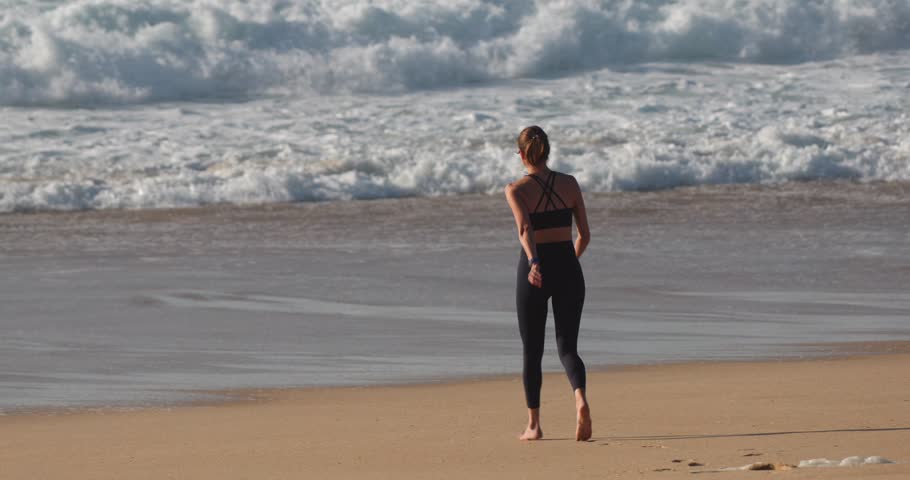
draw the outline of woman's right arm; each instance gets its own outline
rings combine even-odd
[[[581,257],[590,242],[590,233],[583,196],[580,187],[574,177],[571,177],[574,183],[574,186],[577,192],[577,199],[573,208],[573,212],[578,234],[575,244],[576,257]]]
[[[523,203],[518,197],[517,187],[509,183],[505,189],[506,197],[510,206],[517,225],[520,241],[523,248],[528,259],[537,258],[537,254],[536,245],[534,239],[534,231],[531,225],[529,215]],[[539,263],[534,263],[531,268],[528,279],[531,284],[537,287],[541,287],[542,283],[542,278],[539,267]]]

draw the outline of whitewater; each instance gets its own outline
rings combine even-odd
[[[690,185],[774,183],[808,180],[910,181],[910,2],[903,0],[749,0],[381,1],[82,0],[76,1],[0,1],[0,212],[163,207],[492,193],[523,172],[513,150],[516,133],[525,125],[540,124],[551,134],[553,168],[574,174],[587,191],[650,190]]]

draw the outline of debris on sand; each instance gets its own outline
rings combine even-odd
[[[762,471],[773,470],[777,471],[784,470],[791,470],[799,467],[794,465],[779,463],[762,462],[758,462],[741,468],[745,470],[758,470]]]

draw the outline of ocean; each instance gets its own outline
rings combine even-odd
[[[514,280],[519,245],[501,189],[524,172],[514,150],[520,129],[535,123],[550,133],[552,168],[575,175],[586,194],[595,239],[582,261],[589,289],[579,348],[591,366],[818,354],[835,342],[907,339],[910,226],[910,3],[903,0],[754,0],[353,1],[106,0],[44,1],[0,0],[0,269],[0,412],[26,408],[139,405],[204,398],[219,389],[410,382],[518,372],[521,348],[514,316]],[[546,368],[560,368],[549,349]]]

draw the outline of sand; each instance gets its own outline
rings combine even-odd
[[[376,387],[235,391],[238,401],[127,411],[36,412],[0,417],[0,479],[136,479],[421,478],[645,478],[650,479],[705,478],[910,478],[910,452],[910,354],[874,353],[857,357],[808,360],[658,365],[619,368],[589,373],[589,391],[595,428],[592,442],[574,442],[574,414],[571,393],[563,374],[546,374],[542,399],[543,442],[517,441],[526,415],[518,376],[450,383]],[[824,457],[837,460],[854,455],[880,455],[899,463],[846,468],[812,468],[778,472],[714,471],[759,462],[798,464],[800,460]],[[688,466],[690,459],[704,465]]]

